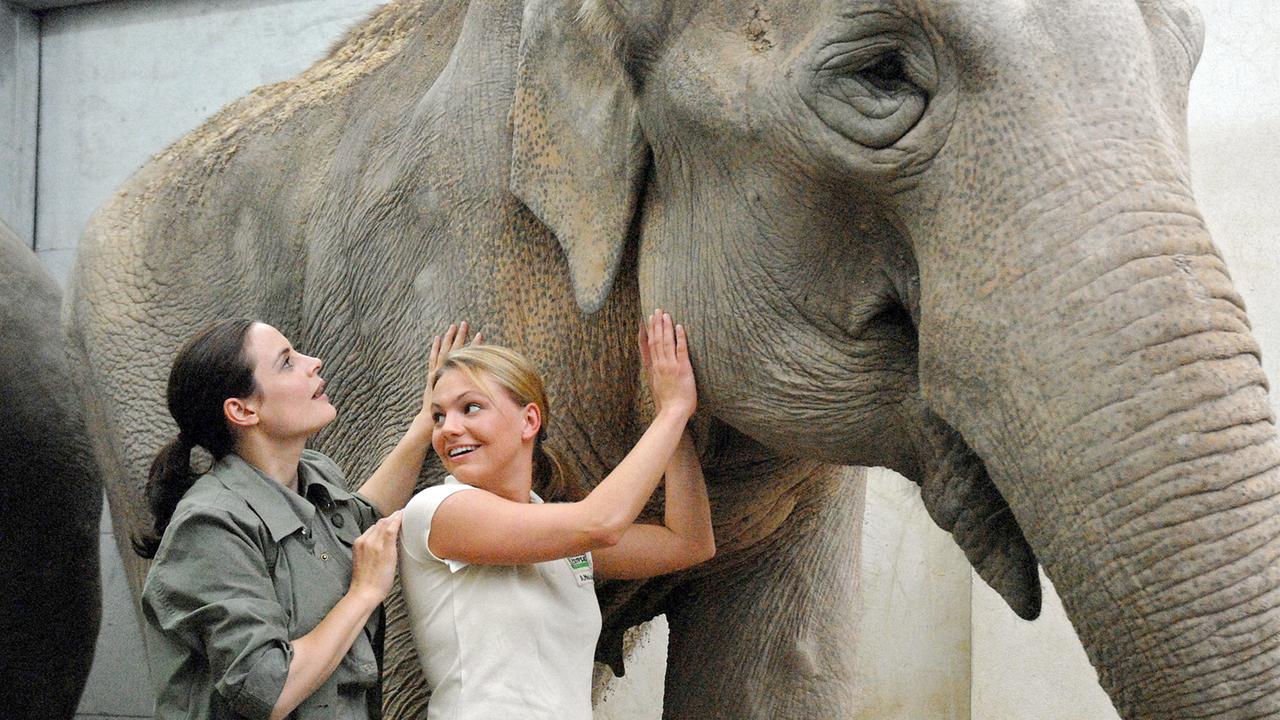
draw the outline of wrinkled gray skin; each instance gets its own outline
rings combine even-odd
[[[102,488],[95,472],[78,399],[73,390],[59,318],[61,290],[28,247],[0,222],[0,409],[0,556],[0,697],[0,715],[17,720],[72,719],[91,666],[101,612],[98,549]]]
[[[552,437],[594,478],[619,459],[644,420],[630,333],[643,309],[662,304],[690,326],[701,397],[700,443],[714,499],[719,553],[713,564],[674,578],[602,588],[607,618],[600,656],[616,662],[620,629],[663,610],[673,626],[664,712],[668,718],[841,718],[853,713],[851,613],[862,485],[827,464],[889,466],[921,484],[925,506],[1017,613],[1032,618],[1039,610],[1037,558],[1054,581],[1104,685],[1124,718],[1255,718],[1279,714],[1280,449],[1248,320],[1190,194],[1185,126],[1186,91],[1203,32],[1186,0],[984,0],[602,3],[581,16],[574,1],[393,3],[303,77],[240,101],[151,163],[96,218],[84,242],[71,305],[71,330],[86,359],[118,528],[139,527],[144,466],[172,429],[160,404],[166,365],[180,341],[209,318],[246,313],[275,323],[301,347],[324,356],[341,419],[317,440],[360,480],[393,443],[414,409],[427,338],[447,321],[463,317],[546,367],[555,404]],[[421,687],[401,624],[393,626],[387,704],[395,718],[421,709]]]

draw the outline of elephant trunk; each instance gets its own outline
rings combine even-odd
[[[936,289],[921,302],[921,374],[926,400],[977,452],[1055,585],[1104,686],[1125,718],[1251,718],[1280,716],[1280,449],[1258,353],[1240,300],[1198,215],[1184,192],[1146,193],[1137,212],[1131,196],[1094,205],[1100,219],[1067,239],[1069,225],[1051,214],[1024,236],[1029,245],[1053,249],[1052,260],[1018,265],[1002,258],[994,267],[926,276],[929,263],[922,261],[922,287]]]
[[[1029,541],[1054,580],[1104,686],[1126,718],[1271,718],[1280,712],[1280,523],[1280,452],[1262,386],[1237,387],[1226,378],[1248,376],[1247,362],[1215,359],[1186,366],[1187,384],[1168,388],[1165,399],[1189,405],[1126,435],[1131,420],[1123,409],[1105,409],[1078,420],[1092,426],[1089,435],[1116,434],[1085,447],[1074,477],[1063,479],[1070,501],[1051,491],[1038,500],[1023,497],[1010,501],[1016,514],[1038,518],[1025,524]],[[1068,436],[1056,440],[1057,464],[1070,468]],[[1160,404],[1161,397],[1138,396],[1133,404]]]

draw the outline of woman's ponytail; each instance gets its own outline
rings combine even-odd
[[[168,409],[179,429],[179,435],[163,447],[152,461],[145,487],[145,496],[153,518],[153,528],[133,537],[133,548],[139,556],[149,559],[154,557],[178,503],[200,475],[191,468],[191,451],[198,446],[204,448],[216,461],[234,449],[235,438],[225,420],[223,406],[225,399],[249,397],[255,390],[252,366],[245,350],[246,336],[255,321],[246,319],[217,321],[203,329],[184,344],[176,356],[168,379],[167,398]]]
[[[138,556],[149,559],[154,557],[178,502],[199,476],[191,470],[190,455],[194,445],[181,433],[162,448],[152,462],[145,487],[145,497],[153,518],[153,528],[133,537],[132,545]]]
[[[540,432],[534,446],[533,459],[534,466],[533,471],[534,490],[545,502],[573,502],[583,499],[587,494],[582,487],[579,475],[557,450],[548,447],[544,441],[545,430]]]

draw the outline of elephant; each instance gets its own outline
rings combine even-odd
[[[4,468],[0,499],[4,530],[0,535],[0,570],[5,580],[0,596],[0,704],[6,716],[21,720],[72,719],[89,674],[101,616],[99,565],[99,521],[102,511],[102,487],[94,466],[82,409],[71,385],[71,373],[59,318],[62,291],[31,250],[4,223],[0,223],[0,380],[0,467]]]
[[[424,340],[450,319],[463,318],[543,366],[556,410],[548,439],[593,479],[617,462],[642,428],[647,407],[630,338],[641,309],[661,305],[688,324],[700,391],[698,443],[713,501],[718,551],[712,564],[673,577],[600,586],[605,625],[597,657],[621,669],[621,631],[660,612],[670,621],[665,718],[846,718],[857,710],[851,652],[863,467],[887,466],[918,484],[930,515],[1017,614],[1031,620],[1040,612],[1039,564],[1053,581],[1104,688],[1126,720],[1259,718],[1280,713],[1280,498],[1280,452],[1257,343],[1189,187],[1186,90],[1204,38],[1200,17],[1187,0],[756,0],[750,3],[611,0],[396,0],[385,5],[301,76],[243,97],[148,163],[93,218],[81,244],[65,314],[120,536],[146,525],[140,489],[150,457],[172,431],[161,401],[166,365],[179,343],[205,321],[232,314],[260,317],[324,360],[340,418],[315,441],[355,478],[366,476],[409,419],[424,370]],[[390,718],[419,715],[427,697],[406,637],[403,606],[390,604],[385,701]],[[126,565],[136,591],[146,567],[134,557]]]

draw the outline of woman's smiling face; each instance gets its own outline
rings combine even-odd
[[[270,436],[282,439],[312,436],[336,417],[336,411],[325,392],[325,382],[319,373],[323,361],[294,350],[287,338],[270,325],[255,322],[246,335],[246,351],[253,368],[256,390],[246,402],[258,415],[258,428]]]
[[[488,373],[478,372],[475,376],[482,382],[478,385],[467,373],[456,369],[448,369],[440,376],[433,389],[431,410],[435,424],[433,429],[432,443],[446,470],[461,482],[486,488],[517,465],[522,453],[531,454],[533,441],[540,426],[540,416],[535,405],[519,406]]]

